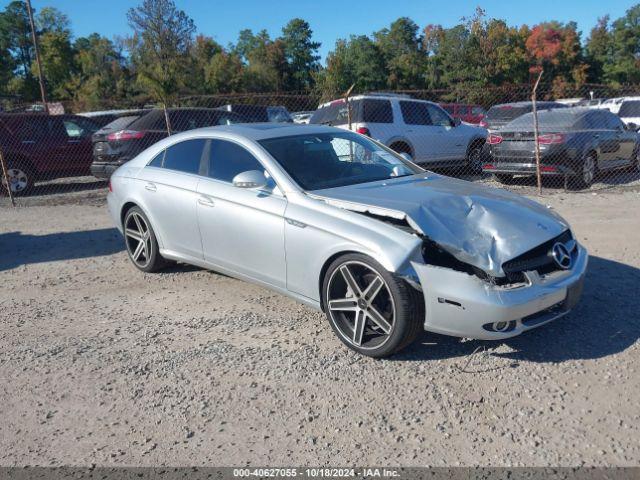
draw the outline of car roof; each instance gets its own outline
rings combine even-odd
[[[498,104],[493,105],[491,108],[511,107],[526,106],[530,105],[533,103],[529,100],[530,101],[523,101],[513,102]],[[562,106],[565,106],[559,102],[553,101],[537,101],[536,104],[539,105],[547,105],[554,104]]]
[[[345,130],[322,125],[310,125],[283,123],[266,122],[264,123],[251,123],[215,126],[191,130],[183,134],[206,134],[208,133],[215,134],[223,132],[233,135],[240,136],[255,141],[267,139],[309,134],[332,133],[345,133]]]

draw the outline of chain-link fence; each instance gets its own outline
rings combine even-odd
[[[538,87],[535,117],[531,85],[494,88],[466,87],[445,91],[352,92],[348,98],[332,97],[306,93],[262,93],[180,97],[166,110],[151,103],[108,104],[103,111],[82,112],[73,103],[51,104],[47,111],[39,104],[20,104],[14,99],[2,99],[0,118],[0,151],[2,155],[2,203],[7,204],[9,189],[19,205],[26,198],[105,191],[108,178],[114,170],[154,143],[171,134],[196,128],[237,123],[270,122],[325,124],[367,135],[429,169],[475,182],[489,183],[534,194],[540,175],[542,193],[556,189],[579,191],[640,185],[640,152],[637,130],[640,126],[640,86],[619,87],[588,85],[578,88],[552,83]]]

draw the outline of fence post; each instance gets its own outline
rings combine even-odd
[[[536,163],[536,172],[538,191],[538,195],[542,194],[541,176],[540,161],[540,153],[538,139],[538,122],[536,102],[537,89],[541,78],[543,73],[543,69],[541,69],[539,73],[538,77],[534,85],[531,98],[532,102],[532,108],[534,128],[534,143]]]
[[[15,207],[15,201],[11,189],[11,185],[8,173],[8,169],[1,149],[0,150],[0,162],[4,179],[5,179],[7,191],[11,202],[12,206]]]

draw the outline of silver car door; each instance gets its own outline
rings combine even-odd
[[[431,122],[435,126],[439,128],[439,136],[438,138],[439,144],[437,148],[441,160],[460,160],[466,158],[466,151],[468,143],[468,131],[464,126],[456,127],[452,118],[439,106],[432,104],[427,104],[427,108]]]
[[[199,184],[197,206],[198,217],[205,261],[221,267],[279,287],[286,287],[286,269],[284,245],[284,214],[287,202],[285,197],[280,194],[274,183],[261,190],[241,188],[233,186],[232,181],[237,174],[251,170],[265,170],[261,163],[244,147],[231,141],[211,139],[207,172]]]
[[[148,215],[161,243],[161,248],[178,255],[202,259],[202,248],[196,215],[197,186],[199,181],[198,174],[206,140],[202,139],[191,139],[172,145],[155,158],[139,173],[137,181],[141,183],[141,189]]]
[[[427,109],[428,103],[422,102],[404,100],[399,102],[402,116],[402,120],[406,126],[406,135],[413,145],[414,149],[414,160],[418,163],[427,163],[437,161],[441,159],[442,153],[441,149],[443,145],[441,137],[443,132],[441,127],[433,125]]]

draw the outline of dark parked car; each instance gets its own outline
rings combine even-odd
[[[73,115],[47,115],[43,113],[16,113],[12,114],[0,114],[0,145],[7,162],[10,186],[14,195],[27,195],[37,181],[65,177],[89,174],[92,157],[91,135],[99,128],[89,118]]]
[[[441,103],[440,105],[444,110],[448,112],[451,117],[455,119],[459,119],[460,121],[476,125],[480,124],[486,115],[486,111],[481,106],[472,104],[452,103]]]
[[[589,187],[598,172],[625,167],[639,168],[639,138],[637,132],[627,129],[619,117],[607,110],[577,107],[575,108],[546,110],[538,113],[539,131],[538,141],[540,153],[541,173],[547,175],[571,176],[580,187]],[[536,175],[535,149],[532,112],[520,117],[503,127],[500,131],[491,133],[487,141],[490,158],[483,166],[483,171],[493,173],[501,183],[507,183],[516,175]]]
[[[484,119],[480,122],[480,126],[486,128],[490,131],[494,131],[498,130],[511,121],[524,114],[532,112],[533,106],[529,100],[524,102],[519,102],[500,104],[492,106],[488,111]],[[547,110],[557,108],[567,108],[567,106],[558,102],[546,101],[541,101],[536,103],[536,107],[538,111]]]
[[[281,122],[292,123],[293,119],[287,109],[283,106],[266,106],[258,105],[236,104],[228,104],[217,108],[218,109],[239,114],[246,118],[248,122]]]
[[[96,178],[108,179],[119,166],[133,158],[148,147],[167,136],[167,130],[164,111],[160,109],[154,109],[130,122],[123,121],[123,125],[116,129],[109,126],[110,132],[93,136],[93,152],[94,160],[91,166],[91,172]],[[203,108],[176,108],[168,111],[170,125],[173,133],[204,127],[246,122],[245,118],[235,113]]]

